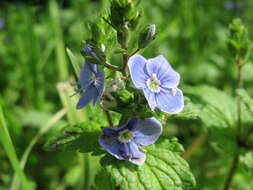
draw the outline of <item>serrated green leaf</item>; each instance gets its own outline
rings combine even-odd
[[[97,125],[92,122],[84,122],[84,123],[77,125],[72,126],[68,126],[64,128],[59,136],[49,140],[46,144],[45,147],[46,150],[55,150],[72,151],[76,151],[84,153],[92,152],[95,154],[100,154],[101,148],[100,150],[100,146],[98,142],[98,138],[101,134],[99,128],[93,127],[91,126]]]
[[[220,127],[233,127],[235,123],[237,117],[236,116],[236,107],[235,100],[230,96],[224,92],[213,87],[207,86],[197,86],[195,87],[190,87],[184,88],[184,92],[187,94],[192,95],[196,98],[195,99],[196,104],[198,104],[202,107],[200,115],[199,115],[206,127],[213,127],[211,126]]]
[[[117,188],[121,190],[152,190],[150,189],[159,190],[163,190],[180,189],[184,190],[193,188],[195,185],[195,179],[189,168],[187,162],[180,157],[180,153],[182,153],[183,149],[181,145],[175,139],[167,140],[161,140],[154,145],[150,146],[146,148],[147,152],[147,159],[143,166],[138,166],[134,165],[127,161],[122,161],[118,160],[111,156],[107,155],[103,158],[102,157],[101,163],[104,167],[107,173],[110,177],[113,189]]]

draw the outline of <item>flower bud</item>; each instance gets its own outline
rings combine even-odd
[[[129,33],[128,26],[126,25],[124,25],[121,30],[117,31],[117,37],[118,43],[122,45],[122,46],[126,46],[124,45],[127,44],[129,40]]]
[[[137,12],[135,18],[131,19],[129,23],[129,27],[131,30],[135,30],[138,25],[140,20],[142,16],[143,15],[139,12]]]
[[[98,64],[105,61],[105,55],[102,49],[94,45],[88,44],[86,44],[82,49],[82,53],[89,62],[96,64]]]
[[[141,49],[147,47],[147,44],[148,46],[150,42],[155,39],[156,33],[156,28],[155,24],[150,24],[150,25],[146,27],[140,35],[139,42],[139,48]]]
[[[243,59],[246,58],[250,50],[250,42],[248,32],[246,28],[242,23],[240,19],[234,19],[230,25],[229,26],[229,36],[228,47],[232,54]]]

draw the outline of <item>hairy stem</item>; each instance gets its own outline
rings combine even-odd
[[[237,169],[239,162],[239,155],[238,150],[235,150],[234,157],[230,168],[229,171],[224,187],[224,190],[229,190],[230,187]],[[237,104],[237,128],[236,139],[238,145],[241,141],[241,103],[241,99],[239,95],[238,94],[236,98]],[[242,71],[243,64],[241,59],[239,58],[237,58],[235,63],[236,63],[238,71],[237,80],[237,90],[241,88],[243,88]]]
[[[123,76],[127,77],[128,73],[127,75],[127,65],[129,57],[127,54],[124,54],[123,57],[123,63],[122,72]]]

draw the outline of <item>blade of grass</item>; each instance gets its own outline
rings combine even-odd
[[[66,48],[67,54],[69,58],[73,68],[75,72],[76,77],[78,78],[81,68],[80,67],[80,63],[79,65],[80,60],[78,60],[78,59],[69,48]]]
[[[24,169],[29,156],[34,146],[37,142],[40,137],[44,134],[57,122],[66,114],[66,109],[62,109],[59,111],[54,115],[52,117],[45,125],[41,127],[41,128],[37,134],[31,141],[25,150],[22,156],[21,163],[21,168]],[[10,190],[13,190],[18,189],[19,183],[18,177],[15,173],[15,175],[12,181],[11,185]]]
[[[58,83],[57,86],[58,93],[60,97],[62,103],[64,107],[67,111],[67,115],[68,121],[72,124],[76,124],[84,121],[88,119],[87,118],[86,109],[77,110],[76,108],[76,104],[78,101],[79,95],[76,95],[71,97],[72,94],[75,93],[73,85],[72,87],[69,82],[64,82],[66,83]]]
[[[49,3],[49,11],[51,22],[52,28],[56,42],[56,56],[57,60],[59,77],[59,81],[66,81],[68,77],[68,71],[66,55],[65,51],[63,37],[60,22],[60,15],[58,5],[56,1],[54,0],[50,0]]]
[[[0,139],[5,150],[13,168],[16,174],[20,180],[22,186],[24,190],[29,190],[31,189],[28,181],[26,177],[24,172],[20,166],[20,165],[15,149],[8,131],[7,125],[5,119],[1,105],[0,106]]]

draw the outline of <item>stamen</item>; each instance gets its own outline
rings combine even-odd
[[[171,95],[174,96],[175,96],[177,91],[176,92],[176,88],[172,88],[170,92]]]
[[[156,74],[152,74],[152,75],[147,81],[147,85],[149,89],[153,92],[160,92],[161,89],[160,84],[160,80],[158,80]]]

